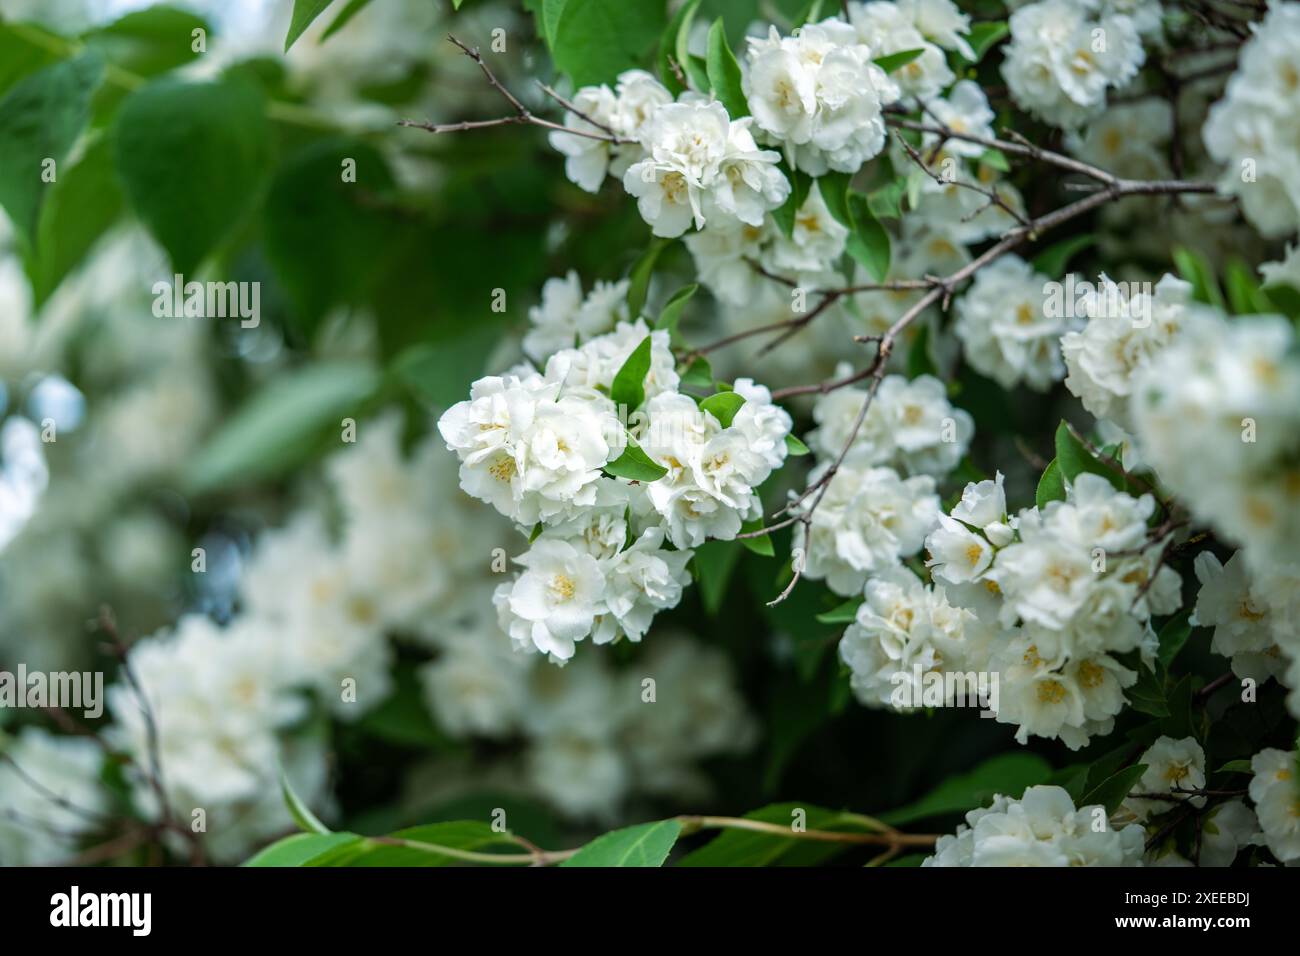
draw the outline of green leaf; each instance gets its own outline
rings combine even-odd
[[[786,238],[792,237],[796,217],[808,196],[812,181],[811,177],[801,171],[787,168],[782,164],[782,169],[792,186],[790,195],[782,206],[770,213]]]
[[[392,363],[391,373],[396,379],[436,406],[445,409],[465,398],[472,382],[483,374],[488,356],[499,340],[502,329],[495,323],[479,323],[452,330],[457,334],[414,345],[401,352]]]
[[[899,219],[902,214],[902,202],[907,189],[907,180],[902,177],[889,184],[881,187],[868,194],[868,208],[877,219],[886,218]]]
[[[0,97],[21,79],[59,61],[60,37],[33,23],[9,24],[0,19]]]
[[[51,185],[40,211],[35,247],[26,261],[36,303],[44,302],[69,272],[81,262],[89,250],[117,219],[124,204],[113,167],[108,141],[100,136],[90,144],[75,164],[61,171],[57,182]]]
[[[987,805],[997,793],[1019,799],[1027,787],[1043,783],[1051,774],[1050,765],[1040,756],[1023,752],[1013,752],[992,757],[969,772],[950,777],[922,799],[879,817],[886,823],[898,826],[933,817],[962,813]]]
[[[817,178],[817,184],[822,198],[832,216],[841,224],[851,229],[853,224],[848,205],[848,197],[852,174],[830,171]]]
[[[625,70],[640,66],[667,24],[666,5],[662,3],[630,2],[623,0],[545,0],[543,10],[549,43],[556,68],[570,76],[576,86],[611,83]]]
[[[1182,278],[1191,283],[1193,287],[1193,295],[1196,300],[1210,304],[1222,309],[1226,309],[1226,305],[1212,266],[1203,255],[1188,248],[1179,246],[1173,249],[1172,256]]]
[[[294,0],[293,8],[290,23],[284,44],[284,51],[287,52],[297,40],[320,14],[331,4],[334,0]]]
[[[1238,759],[1230,761],[1219,767],[1216,772],[1223,773],[1253,774],[1254,772],[1250,759]]]
[[[1232,313],[1238,315],[1267,313],[1277,311],[1254,279],[1250,269],[1239,260],[1235,259],[1228,262],[1225,271],[1225,286]]]
[[[921,325],[914,338],[909,349],[907,359],[907,373],[909,379],[914,379],[924,375],[938,376],[938,370],[929,352],[929,326]]]
[[[282,796],[287,807],[295,822],[304,832],[320,834],[328,834],[332,832],[323,824],[297,795],[282,768],[280,774],[280,781]]]
[[[694,550],[693,565],[695,578],[698,585],[702,604],[709,617],[716,616],[726,595],[730,578],[741,555],[742,548],[734,541],[709,540]]]
[[[272,179],[263,212],[267,256],[295,304],[299,331],[308,337],[326,312],[334,305],[365,301],[378,282],[399,234],[394,218],[374,206],[395,187],[386,162],[374,147],[352,139],[330,138],[313,144],[285,161]],[[355,181],[344,181],[344,171],[355,171]]]
[[[707,39],[707,73],[713,92],[733,120],[750,115],[743,90],[741,70],[727,41],[723,19],[719,16],[710,27]]]
[[[366,363],[348,361],[314,363],[300,369],[281,373],[232,415],[226,421],[190,461],[185,472],[185,486],[193,493],[205,492],[226,485],[275,477],[303,459],[316,447],[326,431],[340,428],[341,417],[357,417],[364,403],[374,394],[382,378]]]
[[[984,151],[978,159],[978,162],[1000,172],[1006,173],[1010,172],[1010,165],[1006,156],[999,149],[989,148]]]
[[[778,864],[796,864],[811,865],[822,862],[847,850],[848,845],[801,840],[792,835],[787,837],[772,833],[727,828],[704,846],[682,857],[675,865],[682,867],[760,867]],[[809,803],[785,802],[766,806],[746,814],[744,819],[791,827],[797,820],[802,822],[806,830],[837,832],[872,832],[877,829],[870,821],[857,814],[829,809]]]
[[[1086,793],[1077,806],[1082,807],[1100,805],[1104,806],[1108,815],[1114,813],[1140,779],[1147,768],[1146,764],[1136,764],[1120,770]]]
[[[672,61],[676,62],[684,74],[687,68],[686,64],[689,59],[687,48],[691,28],[695,14],[700,4],[700,0],[690,0],[677,10],[661,37],[657,57],[657,62],[660,79],[675,97],[688,89],[679,79],[672,67]]]
[[[714,416],[723,428],[729,427],[735,415],[745,403],[744,398],[733,391],[722,391],[706,398],[700,402],[700,408]]]
[[[846,624],[855,622],[857,611],[863,602],[861,598],[854,598],[846,601],[832,609],[816,616],[817,621],[824,624]]]
[[[339,865],[351,867],[435,867],[477,865],[454,856],[437,852],[434,847],[480,852],[500,848],[512,855],[521,853],[522,849],[508,833],[494,831],[488,823],[475,820],[458,820],[421,825],[400,830],[389,835],[390,839],[410,841],[424,846],[398,846],[369,840],[363,852],[339,861]],[[508,865],[488,863],[494,866]]]
[[[610,396],[615,405],[625,407],[629,413],[639,408],[645,398],[644,381],[650,368],[652,339],[648,334],[632,351],[613,379]]]
[[[1066,496],[1064,480],[1058,463],[1054,458],[1044,471],[1037,486],[1035,499],[1037,506],[1040,510],[1052,501],[1065,500]]]
[[[788,456],[798,457],[805,456],[811,453],[809,449],[799,438],[792,434],[787,434],[785,441]]]
[[[714,383],[711,365],[705,357],[699,357],[694,360],[680,376],[680,385],[684,387],[688,386],[703,389],[713,389]]]
[[[915,60],[926,52],[924,48],[914,48],[881,56],[874,59],[874,63],[888,74]]]
[[[260,94],[251,84],[233,81],[191,82],[163,79],[134,92],[122,105],[115,133],[115,160],[129,203],[167,251],[177,272],[190,273],[240,222],[256,206],[269,170],[270,131]]]
[[[321,36],[320,42],[322,43],[339,31],[355,16],[369,5],[372,0],[350,0],[333,20]],[[459,9],[462,0],[453,0],[455,9]]]
[[[1186,608],[1169,618],[1161,628],[1158,635],[1159,646],[1158,659],[1162,667],[1167,671],[1173,660],[1186,644],[1193,630],[1191,622],[1192,608]]]
[[[212,27],[202,18],[189,11],[165,4],[157,4],[127,14],[86,34],[82,38],[86,45],[99,51],[107,61],[138,76],[151,77],[191,62],[201,54],[194,49],[193,31],[200,29],[209,34]]]
[[[656,261],[668,244],[668,240],[655,238],[634,264],[630,272],[627,299],[630,318],[635,319],[642,315],[647,297],[649,285]]]
[[[743,547],[755,553],[767,557],[775,557],[775,552],[770,536],[765,534],[761,536],[750,538],[738,538]],[[742,534],[760,530],[763,526],[763,520],[759,518],[750,520],[742,523],[741,530]]]
[[[850,193],[848,203],[853,226],[845,247],[849,254],[865,268],[874,281],[883,282],[888,275],[891,256],[890,238],[887,232],[872,213],[867,198],[860,193]]]
[[[359,847],[365,839],[353,833],[330,833],[297,833],[286,837],[265,848],[243,863],[244,867],[300,867],[313,865],[314,862],[334,856],[340,851]]]
[[[82,56],[43,68],[21,80],[0,101],[0,204],[8,213],[18,234],[30,245],[35,236],[41,204],[51,187],[45,180],[48,168],[58,178],[64,171],[60,168],[89,118],[91,99],[103,75],[103,62],[97,53],[89,52]]]
[[[1126,481],[1123,475],[1101,461],[1084,445],[1066,422],[1061,421],[1055,434],[1056,462],[1062,476],[1071,483],[1081,474],[1087,472],[1105,477],[1117,489],[1123,491],[1126,487]]]
[[[645,482],[653,482],[667,474],[667,469],[657,464],[629,437],[625,449],[618,458],[604,466],[604,472],[610,476]]]
[[[1133,685],[1125,690],[1125,695],[1134,709],[1154,717],[1163,718],[1169,717],[1171,713],[1166,695],[1164,677],[1144,665],[1138,665],[1138,679]]]
[[[693,283],[679,289],[668,301],[661,311],[655,326],[658,329],[664,329],[675,335],[678,323],[686,304],[694,295],[698,289],[698,284]]]
[[[562,863],[562,867],[661,867],[669,854],[681,833],[681,824],[676,818],[655,822],[642,824],[606,833],[585,846],[572,857]]]
[[[1064,277],[1068,263],[1078,252],[1095,244],[1096,235],[1086,234],[1066,238],[1050,246],[1032,259],[1033,269],[1053,280],[1058,280]]]
[[[979,63],[991,47],[1011,34],[1008,23],[1004,21],[985,21],[972,24],[968,38],[968,42],[975,56],[971,63]]]

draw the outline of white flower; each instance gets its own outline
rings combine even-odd
[[[1137,762],[1148,767],[1133,788],[1132,794],[1171,794],[1171,801],[1132,796],[1126,797],[1123,805],[1138,821],[1163,813],[1178,806],[1172,799],[1200,808],[1206,804],[1205,796],[1188,797],[1176,795],[1175,790],[1200,790],[1205,788],[1205,753],[1193,736],[1178,740],[1162,735],[1144,752]]]
[[[940,47],[927,41],[917,21],[917,16],[924,13],[942,30],[945,12],[932,3],[923,11],[918,4],[898,4],[881,0],[863,4],[855,3],[849,5],[849,19],[857,31],[860,42],[866,45],[876,57],[918,49],[923,51],[919,56],[895,70],[889,78],[897,83],[902,96],[928,100],[934,98],[955,78]],[[955,28],[957,21],[949,20],[946,32],[956,41]]]
[[[548,279],[543,286],[541,303],[529,309],[528,316],[531,327],[523,339],[524,352],[535,362],[542,363],[554,352],[581,345],[594,337],[611,331],[617,323],[628,320],[626,301],[628,282],[624,280],[614,283],[597,282],[585,300],[577,272],[570,270],[566,277]]]
[[[1178,337],[1192,308],[1190,283],[1167,274],[1157,284],[1152,295],[1140,293],[1130,296],[1103,275],[1097,287],[1081,286],[1079,302],[1088,321],[1082,330],[1066,332],[1061,341],[1061,349],[1067,372],[1065,386],[1081,400],[1085,408],[1099,418],[1110,419],[1125,428],[1128,421],[1127,404],[1137,372]]]
[[[863,603],[858,609],[854,623],[847,628],[839,644],[839,657],[851,671],[850,684],[858,700],[868,706],[919,707],[923,700],[923,686],[915,686],[915,667],[923,673],[966,670],[971,658],[979,654],[983,639],[977,617],[972,611],[949,604],[942,588],[927,588],[913,572],[900,566],[876,573],[866,583]]]
[[[803,205],[796,211],[791,236],[787,238],[780,230],[775,230],[771,242],[761,260],[769,270],[781,273],[812,273],[830,268],[843,255],[849,230],[831,215],[818,189],[811,189]]]
[[[1012,540],[1013,530],[1008,521],[1006,498],[1003,486],[1004,477],[999,470],[994,479],[968,483],[963,490],[960,500],[951,511],[952,518],[982,530],[990,542],[1000,548]]]
[[[685,235],[684,241],[692,256],[696,272],[700,280],[716,298],[729,305],[740,306],[752,302],[758,286],[766,281],[755,269],[752,263],[759,261],[764,243],[772,229],[770,225],[763,227],[751,226],[734,219],[722,219],[708,222],[704,229]]]
[[[934,855],[923,861],[922,866],[1141,866],[1146,831],[1140,826],[1132,825],[1116,829],[1110,826],[1103,806],[1086,806],[1077,808],[1065,789],[1055,786],[1034,786],[1027,789],[1020,801],[996,795],[990,808],[970,811],[954,835],[939,838]]]
[[[882,107],[899,99],[899,87],[871,60],[873,50],[859,40],[856,30],[834,17],[821,23],[804,25],[795,36],[782,38],[773,27],[766,38],[750,37],[745,57],[744,90],[757,127],[784,149],[787,157],[798,169],[819,176],[829,169],[852,173],[883,150],[886,136]]]
[[[1202,817],[1199,865],[1205,867],[1226,867],[1231,865],[1243,846],[1259,844],[1261,836],[1258,821],[1254,812],[1239,797],[1214,806]]]
[[[620,632],[633,641],[641,641],[657,611],[674,608],[680,601],[683,590],[690,577],[686,567],[694,552],[687,550],[670,551],[663,548],[664,532],[659,528],[650,528],[630,547],[609,560],[606,571],[606,605]],[[598,635],[595,642],[603,643]]]
[[[1278,237],[1294,232],[1300,223],[1300,177],[1297,173],[1297,131],[1300,121],[1291,106],[1300,90],[1300,75],[1295,66],[1300,45],[1300,7],[1293,3],[1272,3],[1263,22],[1252,25],[1253,37],[1240,49],[1238,70],[1229,80],[1224,98],[1213,106],[1202,133],[1209,154],[1225,166],[1218,185],[1221,192],[1239,197],[1246,217],[1265,236]]]
[[[589,135],[555,132],[550,133],[548,139],[553,148],[565,155],[565,172],[568,179],[588,192],[597,192],[609,170],[614,146],[607,140],[608,133],[595,123],[608,127],[614,122],[618,104],[614,94],[606,85],[581,88],[571,99],[577,111],[594,121],[589,122],[571,111],[566,111],[565,126]]]
[[[973,368],[1008,389],[1022,382],[1035,390],[1046,391],[1066,373],[1061,357],[1059,339],[1068,326],[1064,313],[1046,308],[1045,293],[1046,276],[1036,273],[1031,265],[1013,254],[1008,254],[978,272],[972,286],[958,302],[958,318],[953,330],[963,343],[965,356]]]
[[[939,528],[932,532],[926,540],[925,545],[931,556],[926,563],[936,578],[952,584],[962,584],[979,580],[991,565],[994,553],[992,546],[984,537],[973,532],[960,522],[944,515],[939,515]]]
[[[7,739],[0,753],[0,801],[5,809],[0,815],[0,862],[13,866],[33,866],[65,863],[75,856],[79,839],[97,828],[97,818],[108,816],[108,790],[99,780],[105,754],[92,739],[85,737],[56,736],[40,728],[28,726]]]
[[[806,534],[801,523],[795,528],[795,547],[804,551],[804,574],[811,579],[825,579],[832,591],[845,596],[859,593],[870,574],[898,565],[900,559],[916,554],[939,517],[939,502],[933,478],[923,475],[903,479],[891,468],[863,468],[846,463],[837,470],[813,515],[811,532]],[[810,481],[815,483],[829,466],[829,462],[812,471]],[[800,515],[812,506],[810,499],[791,511]]]
[[[1258,753],[1252,758],[1251,765],[1254,774],[1249,785],[1249,795],[1254,804],[1265,844],[1278,860],[1286,863],[1300,858],[1300,786],[1297,782],[1297,762],[1295,753],[1269,748]]]
[[[1123,87],[1134,77],[1146,58],[1134,22],[1124,15],[1093,16],[1093,9],[1074,0],[1042,0],[1016,10],[1010,17],[1011,42],[1005,47],[1002,74],[1017,105],[1048,123],[1069,129],[1078,127],[1103,110],[1108,89]]]
[[[749,128],[752,119],[747,117],[730,123],[726,152],[715,175],[710,182],[711,188],[708,194],[708,205],[711,210],[737,219],[750,226],[761,227],[764,223],[767,212],[784,204],[793,187],[776,165],[780,158],[777,152],[759,149]]]
[[[652,226],[652,233],[658,237],[674,238],[683,234],[694,224],[698,229],[705,223],[699,187],[692,184],[681,171],[673,167],[647,159],[632,165],[623,176],[625,190],[638,200],[638,209],[643,219]]]
[[[983,91],[978,84],[970,80],[962,80],[954,85],[946,98],[936,98],[927,105],[932,116],[949,129],[956,133],[987,138],[994,138],[993,128],[994,114]],[[978,143],[952,137],[944,146],[945,151],[954,155],[977,159],[988,148]],[[937,134],[927,135],[937,141]]]
[[[910,19],[924,36],[945,49],[958,51],[968,60],[973,60],[976,56],[964,36],[970,32],[970,18],[959,10],[953,0],[897,0],[897,7]]]
[[[597,560],[565,540],[554,540],[544,535],[534,542],[527,553],[514,560],[526,569],[513,583],[500,585],[494,595],[503,627],[518,647],[540,651],[559,661],[566,661],[573,656],[576,642],[589,635],[605,593],[605,580]]]
[[[1195,605],[1195,623],[1199,626],[1214,627],[1211,648],[1214,652],[1230,658],[1233,673],[1240,677],[1262,682],[1272,676],[1280,678],[1285,671],[1285,663],[1274,640],[1273,623],[1266,599],[1255,590],[1247,571],[1244,553],[1236,552],[1224,566],[1209,550],[1197,554],[1194,564],[1195,572],[1202,585]]]

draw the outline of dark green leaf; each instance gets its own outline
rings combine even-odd
[[[1067,423],[1062,420],[1055,434],[1056,462],[1063,477],[1071,483],[1081,474],[1087,472],[1104,477],[1118,490],[1126,490],[1126,481],[1124,476],[1100,460],[1085,446]]]
[[[622,406],[629,413],[639,408],[645,398],[644,381],[650,368],[652,339],[648,334],[630,354],[614,377],[611,388],[610,397],[616,406]]]
[[[1051,501],[1065,500],[1066,495],[1064,482],[1060,467],[1057,461],[1053,459],[1044,471],[1037,486],[1035,499],[1037,507],[1042,509]]]
[[[847,624],[855,621],[857,611],[863,602],[860,598],[854,598],[846,601],[831,610],[815,616],[817,621],[824,624]]]
[[[793,835],[787,837],[772,833],[736,829],[724,831],[702,847],[684,856],[674,865],[684,867],[757,867],[798,862],[807,865],[822,862],[846,850],[848,845],[801,840]],[[769,805],[746,814],[745,819],[791,827],[798,821],[807,830],[838,832],[871,832],[875,829],[868,820],[856,814],[833,810],[805,802],[789,802]]]
[[[232,232],[257,203],[269,170],[270,134],[260,93],[250,84],[241,82],[186,82],[163,79],[134,92],[123,104],[115,132],[115,161],[130,204],[167,251],[177,272],[189,273]]]
[[[698,289],[698,284],[693,283],[680,289],[670,298],[661,311],[656,324],[656,329],[664,329],[675,335],[678,323],[687,302],[691,299]]]
[[[1167,670],[1190,636],[1192,631],[1191,621],[1192,609],[1187,608],[1172,616],[1161,628],[1158,636],[1159,644],[1158,658],[1161,665]]]
[[[850,183],[853,177],[849,174],[830,171],[817,178],[817,183],[821,196],[833,218],[843,225],[851,229],[853,224],[848,205],[848,198]]]
[[[757,554],[768,557],[775,557],[775,552],[770,536],[765,534],[751,538],[738,538],[742,545],[747,549]],[[764,526],[761,518],[743,522],[741,529],[742,534],[760,530]]]
[[[620,0],[545,0],[543,12],[553,59],[557,69],[569,75],[576,86],[613,82],[625,70],[640,66],[667,24],[666,5],[661,3],[631,3]]]
[[[1063,278],[1069,261],[1079,252],[1093,245],[1096,241],[1096,237],[1090,233],[1066,238],[1048,247],[1033,258],[1032,264],[1035,271],[1055,281]]]
[[[853,225],[846,247],[849,254],[864,267],[874,281],[883,282],[889,273],[891,254],[890,236],[872,213],[867,198],[860,193],[849,193],[849,208]]]
[[[881,820],[897,827],[932,817],[963,813],[988,804],[996,794],[1002,794],[1018,799],[1028,787],[1043,783],[1051,773],[1050,765],[1041,757],[1031,753],[1015,752],[992,757],[969,772],[950,777],[921,800],[881,816]]]
[[[1104,806],[1108,815],[1114,813],[1140,779],[1147,768],[1146,764],[1136,764],[1120,770],[1086,793],[1078,805],[1081,807],[1099,805]]]
[[[727,110],[732,120],[750,115],[742,87],[741,70],[727,41],[723,20],[719,17],[711,26],[707,39],[707,73],[714,94]]]
[[[874,59],[875,64],[887,73],[891,73],[913,61],[925,53],[925,48],[914,48],[881,56]]]
[[[693,565],[695,579],[699,587],[701,601],[709,617],[716,616],[726,595],[729,581],[742,550],[736,541],[710,540],[694,550]]]
[[[991,47],[1010,34],[1009,24],[1003,21],[984,21],[973,24],[967,41],[975,55],[974,59],[968,62],[979,63]]]
[[[247,867],[295,867],[310,866],[315,862],[336,855],[339,851],[356,848],[363,844],[365,839],[355,834],[338,832],[325,834],[313,833],[297,833],[284,838],[265,848],[241,865]]]
[[[50,171],[58,177],[64,172],[60,167],[82,131],[89,116],[91,99],[103,75],[103,62],[97,53],[89,52],[77,58],[53,64],[22,79],[0,100],[0,204],[8,213],[18,233],[29,245],[35,236],[41,204],[51,186],[45,179]]]
[[[681,832],[681,824],[676,818],[655,822],[642,824],[606,833],[585,846],[575,855],[562,863],[562,867],[661,867],[668,856]]]
[[[631,269],[627,299],[630,316],[635,319],[641,316],[644,309],[650,281],[657,259],[668,243],[667,239],[655,239],[638,259]]]

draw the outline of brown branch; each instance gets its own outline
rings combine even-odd
[[[570,112],[601,132],[571,127],[536,116],[498,80],[477,49],[469,47],[451,34],[446,38],[478,65],[487,81],[514,109],[513,115],[485,120],[464,121],[442,124],[404,119],[397,122],[397,126],[420,129],[433,133],[461,132],[508,125],[534,125],[545,129],[621,145],[631,141],[618,136],[606,125],[597,121],[542,83],[543,90]]]

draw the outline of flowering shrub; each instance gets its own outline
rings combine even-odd
[[[21,0],[0,22],[0,863],[724,865],[840,861],[916,866],[1281,866],[1300,860],[1300,340],[1299,3],[1132,0],[563,0],[330,3],[285,0],[243,13],[216,2],[142,8],[115,20],[94,0],[44,7]]]

